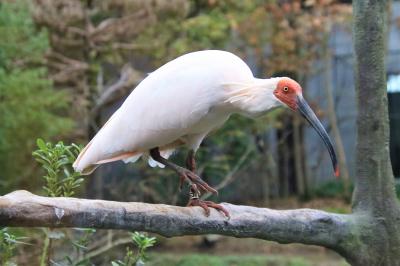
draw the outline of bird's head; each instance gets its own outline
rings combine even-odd
[[[275,97],[280,100],[283,104],[287,105],[290,109],[295,110],[297,110],[298,106],[298,101],[297,97],[302,95],[302,89],[300,85],[295,81],[289,78],[283,77],[284,78],[280,78],[273,93],[274,93]]]
[[[294,111],[299,112],[311,125],[317,132],[324,142],[329,152],[335,172],[335,176],[339,177],[339,169],[337,163],[336,154],[329,136],[319,120],[314,113],[303,97],[302,92],[302,87],[295,81],[286,77],[282,77],[284,78],[280,78],[273,92],[274,96],[282,103],[287,106]]]

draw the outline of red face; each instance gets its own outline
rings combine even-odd
[[[280,101],[284,103],[293,110],[296,110],[298,106],[297,105],[297,96],[302,94],[302,89],[300,85],[295,81],[289,78],[283,78],[278,82],[277,87],[274,91],[274,93],[275,97],[279,99]]]

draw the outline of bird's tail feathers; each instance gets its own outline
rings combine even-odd
[[[94,172],[100,165],[91,165],[83,169],[80,173],[83,175],[88,175]]]
[[[90,170],[87,174],[85,170],[86,167],[82,167],[80,166],[83,156],[84,156],[91,145],[92,143],[92,141],[90,141],[80,153],[75,161],[72,166],[73,166],[74,170],[83,174],[83,175],[87,175],[91,173],[95,170],[95,168]]]
[[[120,160],[122,160],[126,163],[130,162],[134,162],[138,160],[141,156],[143,154],[140,152],[126,152],[115,155],[108,158],[99,160],[94,162],[88,162],[89,158],[87,158],[85,162],[83,158],[86,151],[84,149],[82,152],[82,156],[80,155],[74,163],[73,165],[74,169],[84,175],[87,175],[92,173],[99,165],[103,164]],[[89,142],[88,147],[90,144]]]
[[[109,158],[100,160],[92,163],[89,163],[83,159],[85,155],[91,144],[90,142],[81,152],[76,160],[73,165],[74,169],[84,175],[88,175],[92,173],[99,165],[115,161],[121,160],[127,163],[133,163],[137,161],[141,157],[144,155],[144,159],[148,161],[149,166],[153,167],[157,167],[164,168],[164,165],[154,160],[148,153],[138,152],[126,152],[115,155]],[[175,149],[163,149],[159,151],[161,156],[167,159],[172,155]]]

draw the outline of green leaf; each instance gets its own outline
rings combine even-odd
[[[43,139],[39,138],[38,138],[36,142],[37,146],[42,150],[44,151],[47,150],[46,144],[45,143]]]

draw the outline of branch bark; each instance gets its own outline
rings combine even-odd
[[[127,203],[99,200],[92,200],[72,198],[51,198],[38,196],[26,191],[15,191],[0,198],[0,226],[49,227],[85,227],[105,229],[125,229],[152,232],[168,237],[186,235],[209,234],[219,234],[243,238],[251,237],[275,241],[282,243],[300,243],[324,246],[330,248],[335,248],[348,237],[352,219],[351,215],[335,214],[309,209],[285,210],[280,211],[263,208],[259,208],[247,206],[240,206],[224,203],[222,204],[231,214],[230,220],[215,210],[211,210],[210,216],[206,217],[201,207],[181,207],[158,204],[151,204],[131,202]]]

